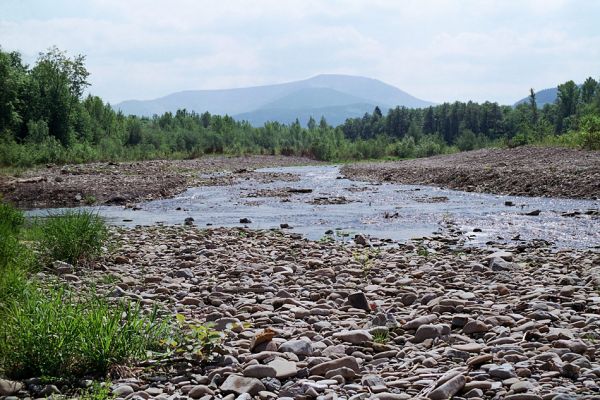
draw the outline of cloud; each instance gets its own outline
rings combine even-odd
[[[325,72],[358,74],[381,79],[427,100],[493,100],[509,103],[526,94],[529,87],[544,88],[569,79],[581,80],[600,70],[600,38],[595,17],[600,14],[600,4],[591,0],[465,1],[439,0],[329,0],[235,0],[205,1],[91,0],[83,8],[74,0],[64,0],[55,2],[6,0],[0,6],[0,35],[3,47],[20,51],[32,62],[38,52],[54,44],[70,52],[86,54],[93,85],[91,91],[113,102],[131,98],[150,98],[185,89],[233,87],[295,80]]]

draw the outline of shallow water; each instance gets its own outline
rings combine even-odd
[[[447,222],[452,222],[469,234],[471,244],[479,244],[491,240],[509,240],[519,234],[522,240],[541,239],[554,243],[557,248],[600,246],[600,218],[583,214],[575,217],[566,217],[561,214],[600,208],[600,202],[596,201],[508,196],[472,193],[416,185],[376,184],[340,179],[339,167],[333,166],[308,166],[261,169],[257,171],[293,173],[299,175],[299,181],[262,183],[254,181],[246,181],[230,186],[215,186],[191,188],[174,198],[154,201],[139,204],[140,210],[127,209],[119,206],[83,207],[97,211],[112,224],[125,226],[148,225],[157,223],[180,224],[188,217],[192,217],[196,226],[242,226],[240,218],[249,218],[252,222],[247,226],[261,229],[278,228],[281,223],[288,223],[294,231],[314,240],[322,238],[327,230],[337,230],[343,234],[363,233],[374,237],[404,241],[408,239],[431,235]],[[287,201],[279,197],[247,197],[260,190],[286,188],[312,189],[312,193],[292,194]],[[308,203],[316,198],[331,198],[344,197],[348,202],[344,204],[317,205]],[[45,215],[62,210],[29,210],[28,215]],[[524,213],[540,209],[540,216],[528,216]],[[512,201],[516,206],[505,206],[505,201]],[[477,227],[481,232],[472,232]]]

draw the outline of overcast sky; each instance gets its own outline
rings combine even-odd
[[[526,96],[529,88],[543,89],[571,79],[580,82],[587,76],[600,77],[600,1],[592,0],[363,0],[271,0],[253,1],[231,0],[178,0],[160,1],[138,0],[0,0],[0,44],[4,50],[19,50],[28,62],[33,62],[39,51],[55,45],[71,54],[86,54],[91,84],[90,91],[113,103],[128,99],[147,99],[186,89],[217,89],[277,83],[306,78],[321,73],[343,73],[372,77],[396,86],[422,99],[438,102],[460,100],[493,101],[508,104]]]

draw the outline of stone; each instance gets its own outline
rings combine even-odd
[[[352,370],[356,373],[360,372],[359,371],[359,366],[356,357],[348,356],[337,359],[321,363],[314,366],[310,369],[310,374],[315,375],[324,376],[326,372],[336,369],[344,367],[348,368]]]
[[[491,366],[488,372],[491,377],[498,379],[503,380],[516,377],[516,374],[513,368],[510,364],[504,364],[502,365],[495,365]]]
[[[125,385],[120,385],[115,388],[112,392],[113,395],[117,397],[124,398],[133,393],[134,393],[135,390],[129,385],[123,384]]]
[[[353,330],[349,331],[345,331],[334,333],[333,337],[345,342],[353,344],[362,344],[366,342],[372,341],[373,339],[372,335],[366,330]]]
[[[515,264],[511,262],[506,261],[502,258],[496,257],[498,258],[494,258],[489,261],[489,266],[492,270],[493,271],[500,272],[504,272],[513,270],[515,268]]]
[[[220,390],[225,393],[231,393],[242,394],[247,393],[251,395],[255,395],[259,393],[258,392],[266,390],[265,387],[261,381],[255,378],[251,378],[231,374],[227,378],[220,387]]]
[[[420,325],[415,334],[414,341],[416,343],[420,343],[428,339],[433,339],[438,338],[444,335],[449,333],[449,329],[446,329],[444,325],[439,324],[435,325],[428,324],[424,325]]]
[[[204,396],[208,395],[210,396],[214,396],[214,392],[212,389],[205,385],[197,385],[190,389],[190,391],[186,394],[190,397],[194,399],[198,399],[203,397]]]
[[[534,386],[531,382],[527,381],[520,381],[515,383],[510,386],[510,390],[516,393],[521,393],[526,392],[531,390],[535,387]]]
[[[463,328],[463,333],[468,335],[473,334],[477,334],[484,333],[489,331],[490,327],[482,321],[478,320],[470,320]]]
[[[267,365],[260,365],[250,365],[243,370],[243,375],[247,377],[257,378],[260,379],[269,377],[271,378],[275,378],[277,374],[276,369],[271,366]]]
[[[464,388],[466,382],[466,378],[462,374],[458,374],[452,378],[442,384],[438,387],[433,390],[427,397],[432,400],[443,400],[448,399],[452,397]]]
[[[438,319],[437,315],[433,314],[429,314],[431,315],[427,315],[419,317],[408,322],[402,326],[402,329],[407,330],[414,330],[418,329],[421,325],[430,324],[434,322]]]
[[[22,383],[14,381],[4,379],[0,379],[0,396],[11,396],[17,394],[23,387]]]
[[[288,352],[304,357],[313,355],[313,350],[312,343],[307,340],[297,339],[299,340],[292,340],[282,343],[279,347],[278,352]]]
[[[191,269],[187,268],[183,268],[185,269],[180,269],[172,273],[172,276],[178,278],[192,279],[194,276],[194,274]]]
[[[366,246],[369,244],[368,240],[365,236],[361,234],[357,234],[354,238],[355,243],[359,245]]]
[[[367,311],[371,311],[368,300],[366,296],[363,292],[359,291],[351,294],[348,296],[348,300],[351,306],[355,308],[360,309]]]
[[[268,366],[273,368],[276,372],[276,378],[281,379],[289,378],[295,376],[297,373],[297,367],[295,362],[286,360],[277,356],[275,359],[267,364]]]

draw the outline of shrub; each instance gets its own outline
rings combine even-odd
[[[146,358],[148,350],[157,349],[169,334],[169,324],[159,319],[155,309],[149,316],[144,314],[139,304],[123,303],[113,306],[93,294],[77,299],[72,293],[60,286],[53,286],[43,289],[32,283],[28,283],[21,299],[8,302],[3,317],[3,323],[0,327],[0,369],[7,377],[19,379],[39,376],[69,378],[93,374],[105,375],[111,366]]]
[[[94,213],[86,211],[69,211],[64,214],[51,216],[43,222],[41,228],[41,237],[40,241],[43,255],[51,261],[58,260],[76,264],[81,262],[90,261],[99,256],[103,245],[108,237],[108,230],[104,221],[101,217]]]
[[[9,204],[4,202],[0,202],[0,225],[5,226],[10,232],[16,233],[21,226],[24,222],[24,218],[23,213],[15,208]]]

